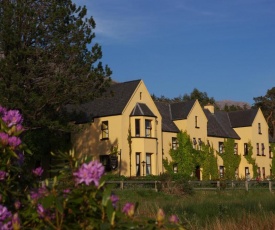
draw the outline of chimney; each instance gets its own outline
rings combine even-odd
[[[205,105],[204,108],[204,109],[208,109],[213,115],[215,111],[214,109],[214,105],[213,105],[209,103],[210,104]]]

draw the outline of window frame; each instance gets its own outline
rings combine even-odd
[[[108,120],[104,120],[106,121],[102,121],[101,126],[101,139],[104,140],[108,140],[109,138],[109,124]]]
[[[135,119],[135,135],[136,137],[140,137],[140,119]]]
[[[140,168],[141,164],[141,158],[140,157],[141,153],[140,152],[136,152],[136,176],[141,176],[141,166]]]
[[[146,153],[146,171],[145,169],[146,173],[145,175],[151,175],[152,173],[152,158],[151,160],[152,156],[152,153]]]
[[[148,119],[145,119],[145,137],[152,137],[152,120]],[[150,124],[149,125],[149,126],[146,125]]]

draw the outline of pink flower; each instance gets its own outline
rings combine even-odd
[[[122,211],[124,213],[129,217],[133,217],[133,216],[135,212],[135,205],[132,203],[126,203],[123,208]]]
[[[12,217],[12,226],[13,228],[11,229],[15,230],[19,230],[20,228],[20,220],[18,214],[19,213],[15,213]]]
[[[114,208],[116,208],[117,204],[118,200],[119,202],[119,197],[114,194],[113,193],[110,197],[110,199]]]
[[[22,143],[20,138],[15,136],[11,136],[13,137],[9,137],[8,141],[9,145],[13,148],[15,148],[21,144]]]
[[[37,213],[38,213],[40,217],[44,217],[45,215],[45,211],[44,207],[40,204],[38,204],[37,207]]]
[[[11,215],[12,215],[10,211],[8,211],[8,209],[4,206],[0,204],[0,222],[2,222],[11,217]]]
[[[5,178],[7,174],[5,171],[0,170],[0,181],[5,179]]]
[[[175,215],[171,215],[169,218],[169,220],[170,222],[175,224],[179,223],[179,218]]]
[[[4,115],[2,119],[6,123],[8,127],[12,127],[14,125],[22,124],[23,120],[22,116],[21,115],[18,110],[8,110]]]
[[[86,183],[84,184],[89,185],[93,182],[97,188],[99,185],[99,181],[104,172],[104,166],[100,163],[97,161],[91,161],[90,163],[86,164],[87,163],[82,164],[78,171],[72,174],[74,175],[76,180],[76,184]]]
[[[32,170],[32,173],[36,176],[40,177],[43,173],[43,171],[44,171],[42,167],[37,167],[36,169]]]

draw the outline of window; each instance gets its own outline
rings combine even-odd
[[[150,153],[146,153],[146,175],[150,175],[151,173],[151,154]]]
[[[152,128],[151,124],[151,120],[147,120],[146,118],[145,123],[145,136],[147,137],[151,137],[151,132]]]
[[[140,153],[136,153],[136,176],[140,176]]]
[[[265,178],[265,167],[262,167],[262,174],[264,180]]]
[[[258,175],[259,179],[261,176],[261,170],[259,166],[257,170]]]
[[[195,128],[199,128],[198,123],[198,116],[195,116]]]
[[[196,138],[193,138],[193,145],[195,146],[197,143]]]
[[[236,142],[234,145],[234,154],[237,155],[238,155],[238,144]]]
[[[106,172],[107,172],[111,171],[110,156],[108,155],[100,155],[100,161],[101,163],[104,167]]]
[[[224,166],[219,166],[220,178],[223,178],[224,176]]]
[[[248,144],[246,143],[244,143],[244,155],[248,155]]]
[[[135,136],[138,137],[140,136],[140,119],[135,119]]]
[[[258,123],[258,134],[262,134],[261,129],[261,123]]]
[[[140,100],[142,100],[142,92],[140,92]]]
[[[179,164],[175,163],[173,165],[173,171],[174,173],[178,173],[178,165]]]
[[[172,149],[175,150],[178,148],[178,142],[176,137],[172,137]]]
[[[219,153],[223,153],[224,151],[224,146],[223,142],[219,142]]]
[[[245,167],[245,175],[247,180],[249,181],[250,180],[250,176],[249,167]]]
[[[260,155],[259,144],[260,143],[256,143],[257,155]]]
[[[101,126],[102,138],[103,139],[108,139],[109,137],[109,132],[108,121],[103,121]]]
[[[235,170],[235,178],[238,179],[239,177],[239,169],[237,167]]]
[[[202,149],[202,142],[201,138],[198,138],[199,151],[200,150]]]
[[[269,148],[269,158],[272,158],[272,149],[270,145]]]
[[[261,144],[262,150],[262,156],[265,156],[265,148],[264,143]]]

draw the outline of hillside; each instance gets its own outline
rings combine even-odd
[[[247,108],[247,109],[251,108],[251,105],[250,104],[246,102],[242,102],[229,100],[223,100],[221,101],[216,101],[216,105],[222,110],[226,105],[230,107],[230,106],[235,105],[233,106],[238,106],[242,108]]]

